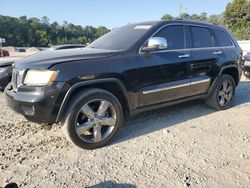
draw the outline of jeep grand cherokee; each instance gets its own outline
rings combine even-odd
[[[44,51],[19,61],[14,64],[12,81],[5,90],[7,101],[10,107],[23,115],[30,121],[41,123],[48,123],[61,122],[65,133],[69,141],[82,148],[92,149],[104,146],[112,139],[122,125],[123,117],[134,115],[141,112],[196,99],[204,99],[208,106],[218,110],[224,110],[230,107],[237,86],[241,75],[241,68],[242,51],[237,43],[226,29],[215,25],[192,21],[174,20],[172,21],[161,21],[132,24],[116,29],[101,37],[85,48],[55,51]]]

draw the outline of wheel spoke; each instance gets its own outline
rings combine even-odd
[[[227,90],[228,82],[226,81],[224,81],[222,85],[223,87],[223,91],[226,91]]]
[[[230,98],[228,94],[225,95],[225,100],[228,101],[230,100]]]
[[[103,117],[105,118],[101,118],[101,123],[102,125],[111,126],[115,126],[116,122],[116,120],[114,118],[110,117]]]
[[[77,130],[78,135],[81,135],[85,133],[85,132],[90,130],[93,126],[94,125],[93,122],[88,121],[88,122],[82,124],[76,127],[76,132]]]
[[[219,91],[219,95],[218,93],[219,96],[223,96],[224,92],[223,91]]]
[[[227,99],[229,102],[232,98],[233,94],[232,89],[227,95],[227,96],[228,99]]]
[[[109,108],[110,104],[108,101],[104,100],[102,100],[98,109],[97,114],[99,116],[103,116],[107,110]]]
[[[219,102],[221,106],[224,106],[225,102],[225,97],[223,96],[221,96],[221,98]]]
[[[94,126],[93,129],[94,137],[94,141],[97,142],[101,141],[102,140],[102,136],[101,129],[99,126]]]
[[[95,117],[95,113],[93,111],[89,106],[88,104],[85,104],[81,109],[82,112],[89,118],[93,119]]]
[[[231,86],[229,86],[226,91],[227,92],[231,92],[233,89],[233,87]]]

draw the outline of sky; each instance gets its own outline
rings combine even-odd
[[[209,14],[218,14],[224,12],[226,5],[232,0],[208,0],[204,1],[200,0],[122,0],[50,0],[0,0],[0,15],[19,17],[25,15],[29,18],[32,17],[43,18],[41,17],[46,16],[50,19],[50,23],[56,21],[60,24],[62,24],[64,20],[71,23],[82,26],[91,25],[95,27],[101,26],[105,26],[111,29],[113,28],[131,23],[154,20],[158,20],[166,13],[170,14],[174,16],[178,16],[180,11],[180,5],[182,5],[183,11],[191,14],[195,13],[199,14],[205,12]]]

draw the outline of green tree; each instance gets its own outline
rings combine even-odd
[[[0,16],[0,36],[6,39],[5,45],[12,46],[24,46],[28,47],[31,46],[44,47],[54,45],[64,44],[69,43],[76,43],[85,44],[90,42],[110,31],[106,27],[102,26],[97,28],[90,26],[83,27],[79,25],[75,25],[66,21],[65,20],[61,26],[57,22],[49,23],[49,18],[45,16],[40,19],[36,18],[27,18],[26,16],[22,16],[18,18],[11,17],[7,16]]]
[[[43,16],[41,19],[41,22],[46,25],[49,25],[49,18],[47,16]]]
[[[169,14],[165,14],[164,17],[163,15],[161,19],[164,20],[171,20],[175,18]]]
[[[225,22],[229,29],[235,36],[238,40],[249,40],[250,38],[250,1],[246,0],[233,0],[233,2],[229,3],[227,6],[224,14]]]
[[[224,17],[223,14],[219,14],[215,15],[210,15],[207,21],[211,23],[223,26],[225,25]]]
[[[191,19],[191,16],[187,13],[182,13],[180,16],[181,19]]]

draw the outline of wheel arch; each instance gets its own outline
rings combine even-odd
[[[237,86],[240,80],[240,74],[238,68],[238,66],[234,65],[232,66],[226,66],[221,69],[220,74],[220,75],[225,74],[227,74],[233,77],[236,85]]]
[[[237,86],[240,80],[240,76],[239,69],[237,65],[226,65],[222,67],[219,72],[216,78],[213,82],[211,88],[210,86],[209,97],[213,91],[216,87],[218,83],[219,79],[223,74],[227,74],[231,76],[232,76],[235,81],[236,86]]]
[[[111,93],[115,96],[116,96],[120,103],[121,103],[124,113],[125,116],[128,116],[130,111],[131,111],[131,105],[129,97],[127,91],[125,87],[121,81],[115,78],[108,78],[106,79],[100,79],[96,80],[86,81],[79,82],[70,87],[70,88],[67,92],[64,98],[58,113],[56,121],[59,122],[62,120],[63,116],[64,112],[65,113],[71,97],[72,97],[80,91],[87,89],[94,88],[98,88],[103,89]]]

